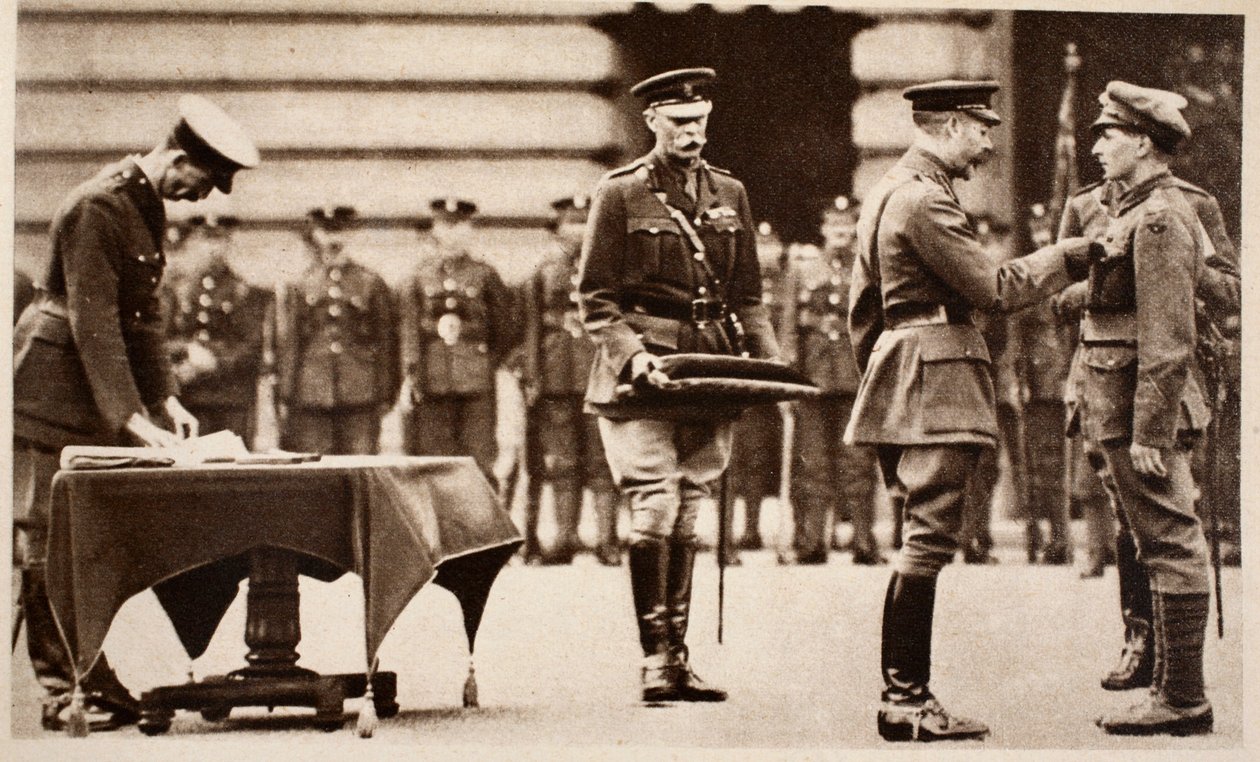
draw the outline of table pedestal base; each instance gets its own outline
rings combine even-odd
[[[211,677],[199,682],[155,688],[142,694],[139,729],[147,735],[157,735],[168,731],[176,709],[199,711],[207,721],[227,720],[233,708],[247,706],[291,706],[310,707],[316,710],[313,720],[314,726],[327,731],[339,729],[344,724],[343,705],[345,699],[361,697],[365,694],[366,681],[365,674],[357,673],[321,676],[313,673],[305,676],[253,678],[232,675]],[[396,675],[392,672],[378,672],[372,677],[373,701],[377,715],[382,718],[394,716],[400,710],[396,699]]]
[[[245,640],[250,649],[246,656],[247,666],[224,675],[182,685],[157,687],[141,695],[139,729],[148,736],[167,732],[176,709],[199,711],[207,721],[225,721],[235,706],[295,706],[315,708],[314,725],[325,730],[334,730],[342,726],[344,699],[364,696],[367,676],[361,673],[323,676],[297,665],[300,634],[297,558],[292,552],[272,547],[251,550]],[[377,672],[372,676],[373,700],[377,715],[384,719],[397,714],[396,675],[392,672]]]

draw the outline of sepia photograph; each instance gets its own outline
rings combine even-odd
[[[1257,425],[1244,404],[1244,253],[1255,230],[1256,13],[1245,0],[695,2],[612,0],[17,0],[3,5],[5,181],[0,182],[0,272],[12,279],[12,359],[0,472],[11,473],[10,635],[0,753],[11,759],[317,758],[419,753],[458,758],[850,758],[904,755],[1247,759],[1259,741],[1249,727],[1244,544]]]

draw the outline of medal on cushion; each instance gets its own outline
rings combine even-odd
[[[436,330],[438,335],[446,345],[453,346],[458,343],[462,328],[462,322],[459,316],[455,313],[448,312],[441,315],[437,322]]]

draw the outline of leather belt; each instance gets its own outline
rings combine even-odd
[[[885,330],[895,330],[919,326],[944,325],[972,325],[969,312],[939,304],[935,305],[908,303],[901,303],[885,309]]]
[[[727,312],[725,302],[715,299],[696,299],[689,302],[682,302],[637,294],[622,301],[622,310],[629,312],[640,311],[653,316],[666,318],[682,322],[688,322],[700,325],[725,319]]]

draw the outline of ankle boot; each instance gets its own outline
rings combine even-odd
[[[903,575],[894,571],[890,580],[885,600],[881,646],[881,664],[885,686],[882,696],[883,703],[877,717],[878,732],[886,741],[925,741],[980,738],[988,733],[988,727],[977,721],[949,714],[929,690],[931,662],[931,639],[936,583],[936,577]]]
[[[1184,736],[1212,733],[1214,719],[1212,708],[1203,691],[1203,647],[1208,614],[1208,596],[1204,594],[1175,595],[1156,593],[1154,597],[1155,662],[1154,673],[1154,687],[1143,701],[1122,712],[1100,718],[1097,723],[1105,732],[1115,735],[1165,735]]]
[[[629,564],[634,606],[644,658],[641,674],[643,702],[657,702],[677,699],[669,648],[670,637],[666,606],[666,592],[669,558],[669,546],[664,540],[646,539],[635,543],[629,549]]]
[[[1126,531],[1116,537],[1116,556],[1122,617],[1125,624],[1125,643],[1119,661],[1100,682],[1105,690],[1118,691],[1151,686],[1155,651],[1154,644],[1152,599],[1147,572],[1137,559],[1137,548],[1131,534]]]
[[[685,638],[689,622],[689,611],[695,555],[695,548],[689,543],[672,543],[670,549],[667,588],[667,601],[671,663],[675,688],[678,700],[696,702],[720,702],[726,700],[728,693],[704,682],[691,668]]]

